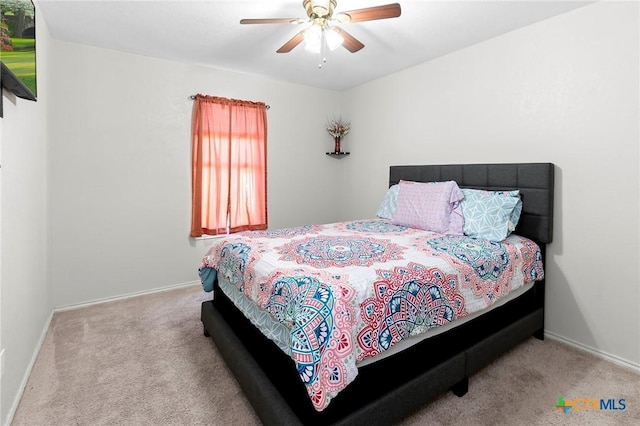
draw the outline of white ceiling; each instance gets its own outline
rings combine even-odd
[[[582,6],[591,2],[538,0],[530,1],[490,1],[470,0],[464,1],[398,0],[403,12],[399,18],[346,24],[342,27],[363,43],[366,47],[355,54],[341,48],[328,54],[326,63],[322,69],[318,69],[319,55],[307,52],[302,45],[285,54],[279,54],[275,51],[300,30],[301,26],[285,24],[239,25],[241,18],[306,18],[301,0],[248,1],[136,0],[123,1],[103,0],[35,0],[47,24],[52,38],[142,55],[260,75],[279,80],[327,89],[342,90],[355,86]],[[395,0],[338,0],[335,13],[391,3]]]

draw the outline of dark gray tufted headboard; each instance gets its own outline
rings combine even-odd
[[[554,165],[550,163],[515,163],[511,164],[470,164],[454,165],[390,166],[389,186],[397,183],[401,180],[415,181],[422,182],[455,180],[460,187],[493,190],[506,190],[519,189],[523,203],[523,211],[515,233],[545,244],[552,242],[553,232],[554,174]]]

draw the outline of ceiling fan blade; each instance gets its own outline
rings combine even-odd
[[[385,5],[366,8],[343,12],[338,13],[336,17],[337,20],[342,23],[360,22],[399,17],[401,14],[401,8],[399,3],[394,3]]]
[[[304,40],[304,30],[298,33],[294,36],[281,47],[277,50],[277,53],[287,53],[289,52],[298,45]]]
[[[275,18],[273,19],[241,19],[239,24],[298,24],[304,22],[304,21],[298,18]]]
[[[343,40],[344,40],[342,44],[344,47],[352,53],[354,53],[358,51],[364,47],[364,44],[362,43],[346,31],[339,27],[333,27],[332,29],[342,36]]]

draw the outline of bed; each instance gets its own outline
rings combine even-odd
[[[299,365],[277,344],[256,328],[220,288],[218,280],[213,280],[213,300],[203,301],[201,313],[205,337],[210,335],[263,424],[391,424],[400,420],[440,394],[449,390],[462,397],[467,391],[470,377],[485,365],[530,336],[542,339],[544,328],[544,281],[542,273],[538,278],[516,297],[466,321],[372,362],[358,364],[356,377],[334,397],[328,405],[319,410],[310,399],[308,390],[300,379]],[[459,187],[493,191],[519,190],[523,210],[514,233],[534,242],[539,249],[540,260],[544,263],[547,244],[552,242],[553,228],[554,166],[549,163],[519,163],[515,164],[477,164],[455,165],[390,166],[389,187],[402,181],[421,182],[438,182],[455,181]]]

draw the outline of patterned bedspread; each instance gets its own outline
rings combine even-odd
[[[544,274],[539,247],[530,240],[513,234],[500,244],[463,236],[448,236],[392,224],[383,218],[322,225],[313,225],[270,231],[243,232],[217,241],[204,257],[200,271],[206,290],[205,278],[211,280],[213,269],[250,301],[285,327],[289,334],[287,351],[294,361],[316,410],[322,411],[338,393],[354,380],[357,374],[356,362],[383,352],[400,341],[486,308],[510,292],[533,280],[541,280]]]

